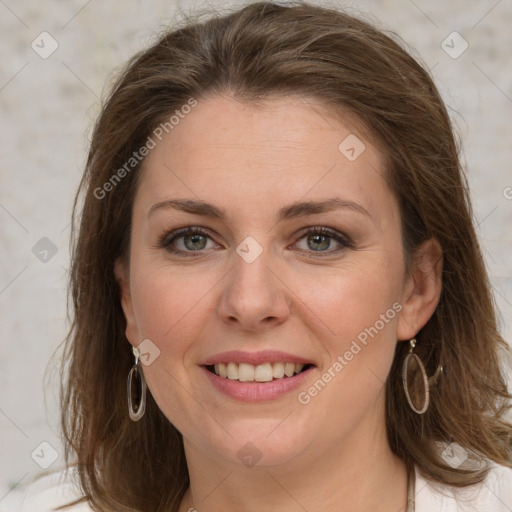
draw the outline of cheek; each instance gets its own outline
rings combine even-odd
[[[194,355],[197,350],[194,341],[200,338],[205,319],[212,312],[207,310],[208,291],[214,284],[214,280],[206,275],[192,277],[186,273],[170,269],[164,265],[146,262],[146,264],[140,263],[132,274],[132,289],[135,314],[140,340],[148,339],[158,347],[159,352],[157,357],[151,365],[145,367],[144,371],[149,390],[160,408],[177,428],[187,430],[187,425],[183,418],[196,417],[202,412],[195,409],[196,401],[190,399],[189,391],[193,389],[190,370],[194,365]]]
[[[201,326],[201,318],[214,310],[208,301],[208,290],[213,289],[218,279],[215,275],[205,272],[194,275],[190,273],[172,270],[164,265],[147,264],[141,263],[132,276],[132,289],[135,315],[140,339],[148,338],[161,348],[174,353],[184,352],[191,341],[197,336]]]
[[[350,262],[342,268],[333,269],[329,272],[320,272],[306,276],[302,274],[296,277],[294,288],[301,300],[296,303],[301,303],[304,311],[310,310],[309,316],[317,318],[317,323],[324,326],[323,335],[330,339],[332,345],[336,348],[355,338],[366,329],[378,323],[379,331],[391,331],[390,327],[396,323],[396,309],[392,309],[400,296],[402,278],[400,265],[387,265],[375,258],[369,257],[364,261]],[[381,314],[385,316],[385,327],[382,326]],[[397,340],[392,332],[393,342]]]
[[[316,333],[324,348],[326,356],[322,363],[318,377],[311,387],[302,389],[299,399],[301,404],[314,404],[320,429],[322,421],[331,423],[333,414],[343,415],[343,424],[348,432],[361,418],[377,397],[382,395],[393,359],[396,345],[396,327],[401,305],[398,300],[400,287],[400,269],[398,265],[384,274],[376,270],[383,267],[379,264],[372,265],[366,264],[359,266],[354,265],[325,278],[313,280],[302,281],[301,297],[307,297],[305,303],[315,314],[310,316],[317,319],[315,323],[324,325],[322,337]],[[333,427],[332,435],[338,435],[337,427]],[[333,412],[333,403],[339,412]]]
[[[308,313],[311,319],[310,325],[319,326],[315,336],[323,346],[324,356],[319,376],[322,381],[315,389],[303,389],[302,403],[312,400],[316,403],[317,410],[332,410],[333,402],[344,411],[352,411],[355,419],[382,393],[393,359],[397,342],[396,333],[398,317],[401,309],[399,301],[402,279],[401,258],[390,251],[386,257],[376,253],[359,254],[340,268],[328,273],[320,273],[313,277],[297,279],[298,295],[303,299],[304,305],[299,315],[303,317]],[[328,381],[324,392],[322,386]]]

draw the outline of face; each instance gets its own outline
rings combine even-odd
[[[127,324],[127,339],[136,347],[144,340],[150,355],[144,371],[150,391],[161,410],[183,435],[186,448],[231,464],[243,464],[245,456],[260,458],[259,465],[285,464],[290,461],[307,461],[384,427],[384,389],[398,339],[412,337],[430,315],[414,303],[420,293],[405,272],[398,206],[383,177],[383,159],[375,147],[350,122],[326,116],[318,103],[291,97],[272,99],[257,107],[222,96],[203,98],[146,157],[133,208],[129,269],[118,262],[116,267]]]

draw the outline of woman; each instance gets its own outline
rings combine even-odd
[[[71,284],[75,316],[65,353],[69,364],[63,396],[63,425],[73,470],[64,476],[78,479],[85,502],[74,506],[101,510],[178,511],[260,510],[357,511],[510,510],[512,503],[511,425],[506,419],[510,398],[499,364],[498,351],[507,347],[497,330],[489,283],[472,221],[469,197],[447,111],[428,73],[391,38],[362,21],[335,11],[303,4],[290,7],[257,2],[234,13],[167,33],[152,47],[134,58],[120,77],[97,122],[80,191],[83,198],[74,254]]]

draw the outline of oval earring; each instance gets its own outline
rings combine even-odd
[[[416,339],[414,338],[410,340],[410,350],[404,361],[402,372],[403,385],[407,400],[411,408],[415,413],[420,414],[425,413],[429,405],[429,381],[424,367],[420,359],[413,351],[416,344]],[[423,405],[420,407],[414,404],[409,391],[409,384],[408,380],[409,376],[409,367],[411,361],[414,361],[418,367],[421,375],[421,379],[418,379],[418,372],[414,373],[413,378],[418,381],[422,381],[425,391],[423,401]]]
[[[142,368],[139,366],[140,356],[140,351],[136,348],[134,346],[132,350],[135,357],[135,362],[128,375],[127,384],[128,408],[130,419],[134,422],[138,422],[145,414],[147,387]],[[134,406],[133,399],[133,381],[134,379],[139,382],[139,388],[136,395],[139,397],[138,404],[135,408]]]

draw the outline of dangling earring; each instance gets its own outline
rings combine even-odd
[[[409,404],[412,410],[418,414],[422,414],[425,413],[429,405],[429,383],[425,369],[420,359],[413,351],[416,344],[416,339],[414,338],[410,340],[410,350],[404,361],[402,371],[402,375],[404,390]],[[420,371],[423,382],[425,393],[423,404],[421,408],[416,407],[411,398],[409,391],[408,378],[410,358],[414,359]],[[416,378],[417,372],[415,376]]]
[[[416,343],[416,339],[414,338],[410,340],[410,350],[404,361],[402,372],[403,385],[407,400],[412,410],[418,414],[422,414],[425,413],[429,405],[429,398],[430,386],[437,386],[439,378],[443,373],[443,366],[439,364],[433,376],[428,378],[423,364],[417,355],[413,353]],[[423,401],[423,406],[419,408],[415,406],[409,392],[408,380],[409,362],[412,357],[418,366],[422,378],[425,391],[425,395]]]
[[[144,416],[146,403],[146,394],[147,388],[146,383],[142,369],[139,365],[140,353],[136,347],[133,347],[132,351],[135,358],[135,362],[130,371],[128,376],[127,383],[128,408],[130,419],[135,422],[139,421]],[[137,394],[139,398],[139,402],[138,406],[134,408],[132,397],[132,383],[134,376],[140,383],[140,388]]]

